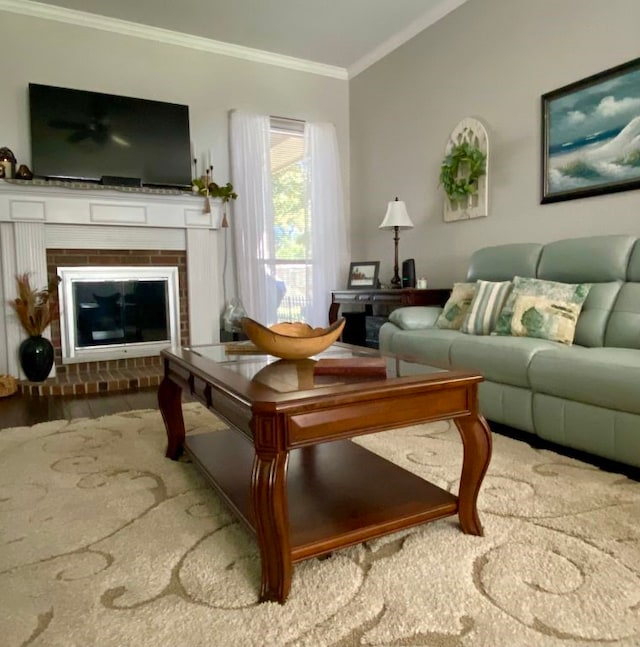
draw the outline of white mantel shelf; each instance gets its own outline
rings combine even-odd
[[[221,199],[210,199],[210,212],[204,213],[205,199],[201,196],[169,191],[159,192],[132,189],[72,188],[62,186],[0,180],[0,222],[40,222],[48,224],[89,225],[110,225],[144,227],[218,229],[221,221]]]

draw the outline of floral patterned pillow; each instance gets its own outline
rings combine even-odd
[[[435,324],[436,328],[459,330],[468,312],[476,290],[476,283],[454,283],[451,294]]]
[[[578,316],[591,288],[591,284],[570,284],[530,278],[514,277],[513,288],[498,318],[494,334],[535,337],[569,344],[573,343]]]

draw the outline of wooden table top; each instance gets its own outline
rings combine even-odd
[[[307,360],[281,360],[265,353],[228,352],[228,347],[236,349],[237,343],[170,348],[162,351],[162,357],[172,360],[172,365],[182,365],[193,374],[211,384],[224,387],[249,405],[260,403],[270,403],[278,407],[290,407],[303,399],[307,404],[310,398],[347,398],[355,392],[379,392],[381,388],[395,390],[405,390],[418,383],[424,387],[425,383],[432,384],[435,389],[441,383],[460,380],[481,381],[483,377],[474,371],[455,370],[435,365],[418,364],[422,373],[418,375],[398,376],[397,356],[372,349],[337,342],[325,351]],[[314,375],[313,367],[319,359],[382,358],[386,360],[387,378],[340,374],[334,375]]]

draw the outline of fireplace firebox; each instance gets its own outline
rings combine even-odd
[[[162,348],[180,343],[178,268],[172,267],[73,266],[56,268],[61,281],[59,287],[61,309],[60,323],[62,358],[64,364],[101,360],[124,359],[158,354]]]

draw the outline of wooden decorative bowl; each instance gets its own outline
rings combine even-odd
[[[326,328],[313,328],[304,322],[282,323],[276,324],[268,328],[248,317],[244,317],[241,321],[243,330],[256,347],[265,352],[283,359],[306,359],[326,349],[338,339],[347,321],[343,318]]]

